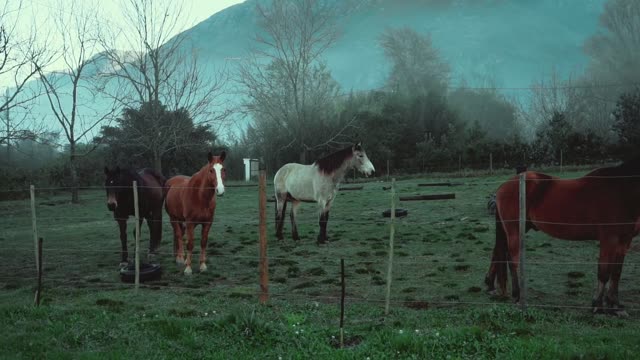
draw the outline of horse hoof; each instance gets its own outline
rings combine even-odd
[[[625,310],[619,309],[613,311],[613,315],[614,315],[621,318],[628,318],[629,316],[629,315]]]
[[[120,262],[119,266],[120,268],[124,268],[128,266],[128,262],[127,261],[124,261]]]
[[[207,269],[207,267],[205,263],[201,263],[199,268],[200,272],[205,272]]]
[[[176,258],[176,265],[180,267],[185,265],[185,260],[181,258]]]
[[[192,270],[190,266],[187,266],[184,271],[184,274],[187,275],[192,275]]]

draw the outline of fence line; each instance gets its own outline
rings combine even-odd
[[[263,293],[258,290],[253,291],[237,290],[238,285],[226,284],[214,284],[207,287],[193,287],[157,284],[141,283],[139,288],[154,291],[159,288],[168,290],[207,293],[212,293],[229,295],[236,294],[243,296],[251,296],[257,298]],[[421,297],[420,299],[394,300],[389,300],[389,304],[402,305],[409,305],[411,304],[432,306],[436,305],[447,306],[502,306],[515,308],[519,305],[509,301],[493,301],[439,300],[439,297]],[[131,283],[117,282],[108,283],[102,282],[95,282],[89,283],[81,281],[75,281],[52,279],[45,279],[44,283],[51,283],[61,286],[69,285],[74,288],[79,284],[85,285],[90,284],[92,286],[85,286],[77,289],[82,290],[89,288],[115,289],[128,288],[135,288],[135,285]],[[273,298],[281,298],[287,300],[296,299],[333,301],[337,303],[341,300],[341,295],[314,295],[306,293],[294,293],[288,291],[284,292],[270,292],[269,296]],[[593,306],[581,305],[545,304],[534,303],[526,303],[529,308],[552,308],[563,309],[592,310]],[[370,303],[382,306],[386,303],[386,299],[379,298],[348,296],[344,298],[352,303]],[[628,311],[638,311],[640,308],[630,307],[623,308]],[[340,285],[336,284],[336,291]],[[37,277],[32,277],[31,280],[37,279]]]
[[[502,261],[473,260],[457,261],[453,260],[449,261],[445,261],[435,258],[435,255],[417,256],[408,256],[393,260],[395,264],[410,264],[423,265],[430,260],[438,260],[435,262],[429,262],[433,265],[437,264],[446,265],[488,265],[492,262],[498,264],[510,262],[508,260]],[[569,261],[565,262],[559,261],[529,261],[528,259],[527,264],[538,265],[596,265],[600,264],[607,265],[611,265],[640,266],[639,262],[611,262],[585,261]],[[87,250],[75,248],[60,249],[43,247],[43,251],[73,254],[74,253],[104,253],[119,254],[121,250]],[[224,258],[258,260],[260,259],[259,255],[252,256],[246,255],[224,254],[207,254],[207,258]],[[304,264],[310,264],[309,261],[313,261],[319,263],[332,263],[337,260],[333,258],[315,258],[303,257]],[[29,252],[34,250],[32,248],[18,247],[6,247],[0,249],[4,251],[10,251]],[[375,263],[374,260],[354,259],[348,261],[348,265],[355,264],[360,264]],[[290,257],[280,257],[268,256],[269,260],[296,261],[294,265],[302,265],[300,263]],[[164,255],[173,256],[173,252],[168,252],[156,251],[155,255]],[[199,252],[194,246],[194,254],[200,253]],[[414,259],[414,261],[406,260],[407,259]],[[380,266],[383,264],[379,262]]]
[[[470,221],[464,220],[441,220],[419,221],[414,221],[403,218],[397,218],[405,225],[445,225],[455,223],[466,223],[472,225],[487,225],[494,226],[496,221],[486,220],[475,220]],[[609,222],[599,223],[595,222],[581,223],[557,222],[541,220],[535,220],[534,223],[541,224],[557,225],[576,226],[612,226],[637,225],[636,221],[624,222]],[[48,220],[58,221],[63,220],[81,220],[87,223],[94,223],[113,224],[114,219],[78,217],[58,217],[52,216],[48,217],[38,216],[39,223]],[[240,222],[233,220],[214,220],[210,222],[202,221],[194,222],[197,224],[216,224],[224,226],[241,224],[244,225],[258,225],[259,221],[246,221]],[[366,220],[331,220],[330,224],[389,224],[391,220]],[[295,220],[297,224],[318,224],[318,220],[300,220],[299,218]],[[151,222],[182,223],[187,224],[191,222],[185,221],[172,221],[168,220],[151,220]],[[519,219],[501,219],[501,222],[506,223],[519,222]],[[267,220],[267,224],[275,225],[275,220]]]

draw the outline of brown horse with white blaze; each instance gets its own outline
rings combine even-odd
[[[604,305],[615,314],[624,315],[618,296],[618,287],[625,256],[630,246],[632,238],[640,233],[640,158],[636,158],[616,166],[597,169],[578,179],[563,179],[531,171],[526,173],[526,229],[538,230],[557,238],[567,240],[598,240],[600,247],[598,267],[598,285],[592,304],[594,312],[602,311]],[[507,269],[508,265],[512,278],[512,296],[518,302],[520,294],[518,270],[520,251],[519,224],[519,191],[518,178],[514,177],[499,188],[496,197],[496,239],[491,265],[485,281],[491,291],[495,289],[494,282],[497,277],[501,293],[506,295]],[[605,287],[610,281],[609,288],[605,295]]]
[[[225,169],[223,164],[226,154],[223,150],[219,156],[213,156],[211,151],[208,155],[208,163],[192,176],[176,176],[169,179],[166,183],[166,193],[165,208],[170,218],[174,234],[174,254],[178,265],[185,265],[184,274],[188,275],[192,274],[191,261],[193,248],[194,230],[197,225],[201,225],[201,237],[200,272],[206,271],[206,249],[209,231],[212,225],[216,206],[216,195],[223,196],[224,190]],[[184,259],[183,238],[185,231],[187,236],[187,255]]]

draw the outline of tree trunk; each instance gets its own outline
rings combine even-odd
[[[303,164],[308,164],[306,163],[307,157],[307,151],[304,149],[302,149],[300,153],[300,163]]]
[[[154,170],[160,174],[162,174],[162,169],[161,156],[159,152],[155,150],[153,156]]]
[[[77,172],[76,165],[76,150],[75,143],[71,141],[70,146],[70,163],[71,183],[72,187],[71,202],[75,204],[79,203],[78,184]]]

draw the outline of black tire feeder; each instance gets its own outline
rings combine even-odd
[[[159,279],[162,273],[162,267],[158,264],[140,264],[140,282],[142,282]],[[120,269],[120,276],[122,282],[131,283],[135,282],[135,263],[130,263],[129,265]]]
[[[408,215],[408,210],[400,208],[396,208],[395,211],[395,217],[397,218],[404,217]],[[382,212],[383,217],[391,217],[391,209],[388,209]]]

